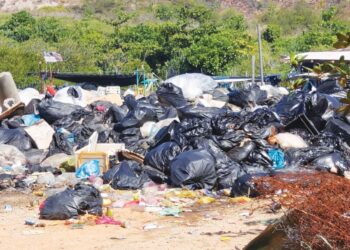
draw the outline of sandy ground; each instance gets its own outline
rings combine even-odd
[[[145,212],[139,207],[114,209],[114,217],[126,223],[127,227],[123,228],[113,225],[85,225],[81,229],[74,228],[70,225],[64,225],[64,221],[42,221],[47,226],[40,228],[35,228],[24,224],[25,219],[32,218],[38,218],[38,205],[33,205],[39,198],[29,194],[0,192],[0,249],[125,249],[176,249],[241,249],[264,229],[269,220],[278,218],[281,214],[272,214],[267,212],[266,206],[267,202],[261,201],[254,201],[243,204],[215,204],[204,205],[192,208],[192,212],[181,213],[181,217],[162,217],[156,214]],[[147,223],[156,223],[160,228],[144,231],[143,226]],[[14,209],[10,212],[4,212],[4,204],[10,204]],[[246,217],[240,214],[255,210],[251,216]]]

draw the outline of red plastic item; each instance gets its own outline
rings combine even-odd
[[[55,88],[52,86],[47,86],[47,91],[51,96],[55,96],[56,92]]]
[[[134,201],[130,201],[126,203],[125,203],[123,207],[125,208],[134,206],[138,206],[140,202],[139,200],[132,200]]]
[[[104,224],[113,225],[117,225],[121,226],[124,224],[120,221],[118,221],[112,218],[108,217],[104,215],[100,217],[98,217],[95,221],[95,223],[98,225]]]
[[[97,110],[95,111],[104,112],[106,111],[106,107],[102,105],[98,105],[98,107],[97,105],[95,109]]]

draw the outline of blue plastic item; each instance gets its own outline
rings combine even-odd
[[[268,155],[273,162],[273,168],[276,169],[281,169],[285,168],[285,158],[284,154],[281,150],[277,149],[271,149],[268,151]]]
[[[33,114],[29,114],[27,115],[23,115],[21,118],[26,126],[31,126],[35,124],[39,121],[40,121],[41,117],[38,115]]]
[[[99,160],[93,160],[85,162],[76,170],[76,177],[80,179],[86,179],[92,176],[99,176],[100,174]]]

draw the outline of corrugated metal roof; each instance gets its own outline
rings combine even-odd
[[[350,49],[343,49],[341,50],[330,51],[318,52],[313,52],[301,53],[297,55],[298,58],[303,61],[312,61],[310,60],[319,61],[336,61],[340,59],[343,55],[346,61],[350,61]]]

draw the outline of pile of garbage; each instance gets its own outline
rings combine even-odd
[[[1,114],[0,139],[0,189],[15,188],[30,188],[40,184],[52,187],[79,185],[48,198],[41,212],[44,219],[47,207],[54,207],[59,214],[58,218],[66,218],[66,212],[61,206],[61,200],[74,204],[74,214],[86,213],[101,214],[101,200],[99,187],[108,184],[114,189],[139,189],[151,182],[189,189],[230,190],[232,196],[246,195],[252,197],[259,195],[252,180],[258,176],[272,176],[284,173],[312,170],[326,171],[348,177],[349,169],[350,120],[337,112],[341,105],[339,99],[346,94],[344,89],[322,89],[310,92],[300,90],[289,92],[281,87],[251,85],[244,89],[220,89],[212,78],[201,74],[185,74],[166,81],[158,87],[157,91],[147,96],[132,95],[118,96],[99,96],[97,91],[88,91],[76,86],[68,86],[57,91],[50,89],[44,96],[32,89],[20,90],[17,98],[23,107],[12,112],[10,107]],[[98,188],[86,187],[77,183],[86,181]]]

